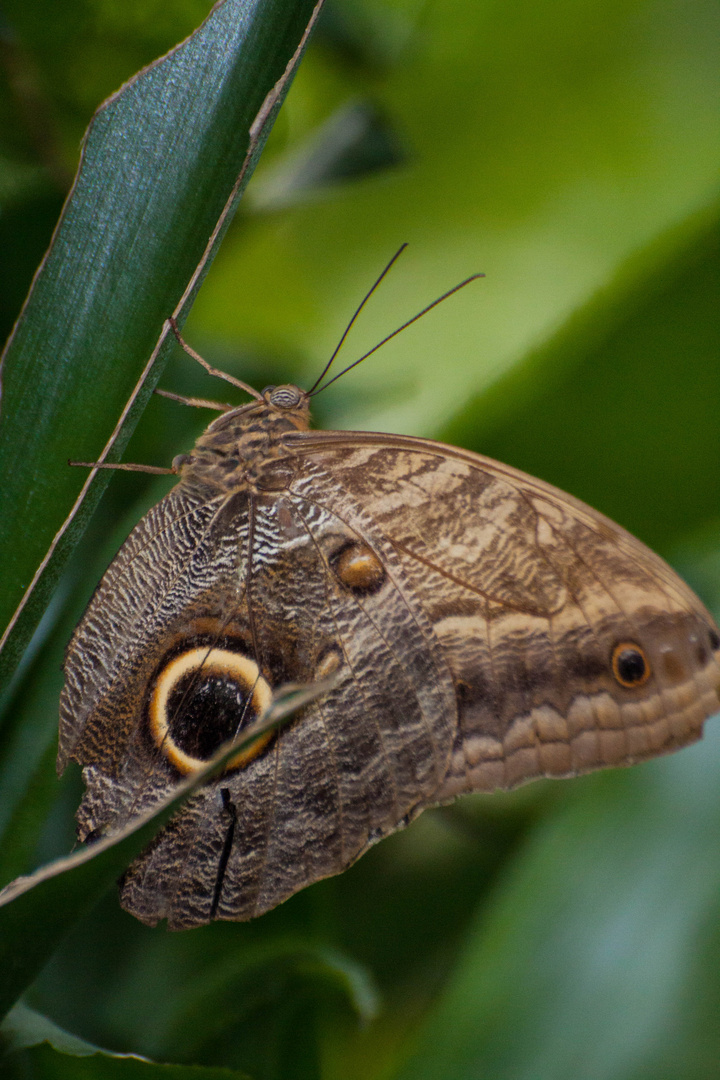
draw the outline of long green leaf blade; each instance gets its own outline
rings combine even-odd
[[[278,693],[266,717],[247,727],[239,738],[224,747],[201,769],[181,783],[155,807],[129,822],[123,829],[74,854],[40,869],[28,877],[18,879],[0,892],[0,1016],[4,1015],[43,967],[62,938],[80,917],[91,909],[118,876],[196,789],[220,771],[234,753],[253,742],[260,734],[277,727],[304,705],[329,689],[333,682],[327,680],[308,687],[288,687]]]
[[[87,133],[80,169],[52,243],[5,353],[0,475],[4,478],[0,563],[3,567],[0,626],[9,622],[86,478],[67,466],[68,459],[96,461],[161,334],[164,321],[173,311],[184,316],[203,274],[183,296],[240,175],[249,145],[249,131],[262,105],[295,52],[312,9],[311,0],[223,0],[195,34],[160,61],[143,71],[100,108]],[[105,485],[102,476],[60,544],[3,652],[1,669],[6,676],[15,664],[67,556]],[[120,452],[158,375],[167,350],[162,347],[154,371],[127,420],[114,450]],[[275,112],[265,118],[258,151]],[[229,213],[213,242],[216,247],[230,218]]]

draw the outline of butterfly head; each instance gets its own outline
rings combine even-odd
[[[268,405],[281,411],[294,410],[304,405],[307,407],[308,395],[293,384],[285,384],[278,386],[266,386],[262,392],[262,396]]]
[[[310,421],[309,396],[306,392],[291,384],[266,387],[256,399],[226,412],[214,420],[206,430],[206,434],[232,433],[232,438],[241,438],[248,433],[257,434],[262,433],[265,438],[295,430],[307,431]]]
[[[268,386],[262,392],[262,402],[258,404],[263,423],[279,432],[283,432],[294,429],[304,431],[309,428],[310,420],[309,395],[303,390],[292,384],[283,384],[276,386]]]

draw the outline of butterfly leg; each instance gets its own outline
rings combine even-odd
[[[229,412],[235,407],[226,403],[221,403],[205,399],[193,397],[189,397],[157,388],[153,391],[159,396],[176,401],[188,406],[203,408],[208,408],[220,412]]]
[[[95,462],[84,462],[68,460],[68,466],[81,467],[93,469],[111,469],[115,470],[141,472],[162,475],[169,474],[174,474],[178,471],[174,468],[158,467],[143,464],[121,463]]]
[[[177,340],[180,345],[186,353],[198,363],[211,375],[222,379],[242,390],[243,390],[258,400],[264,400],[261,394],[247,384],[220,370],[213,367],[185,342],[178,329],[175,319],[171,317],[168,320],[168,324]]]

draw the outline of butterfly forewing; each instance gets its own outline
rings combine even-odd
[[[174,926],[194,925],[210,918],[218,869],[229,824],[223,791],[232,801],[234,842],[225,866],[223,889],[215,911],[219,917],[248,918],[274,905],[310,881],[344,869],[373,841],[388,833],[426,804],[446,774],[456,729],[454,689],[447,665],[423,610],[407,588],[394,551],[361,512],[329,511],[303,494],[237,494],[209,500],[200,510],[178,488],[143,519],[106,575],[69,649],[62,713],[63,749],[85,765],[86,795],[78,815],[81,839],[118,826],[171,790],[185,761],[167,753],[181,718],[163,741],[153,729],[153,707],[163,678],[185,658],[199,657],[208,681],[217,657],[231,652],[257,663],[258,675],[274,687],[336,674],[337,684],[323,700],[309,707],[259,754],[198,794],[127,874],[122,897],[131,910],[152,923],[166,916]],[[359,551],[382,561],[381,573],[344,584]],[[206,758],[231,732],[224,729],[193,755]],[[168,559],[169,537],[184,536],[183,558]],[[126,643],[123,649],[111,650],[112,639]]]

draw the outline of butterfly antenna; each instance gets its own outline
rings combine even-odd
[[[369,290],[359,305],[349,322],[330,358],[318,378],[308,392],[309,396],[313,394],[326,375],[334,361],[359,315],[370,298],[407,246],[404,242],[390,260]]]
[[[472,282],[485,277],[485,273],[476,273],[459,283],[432,302],[388,335],[371,349],[337,374],[317,390],[313,389],[316,394],[324,390],[343,375],[362,362],[388,342],[445,300]]]

